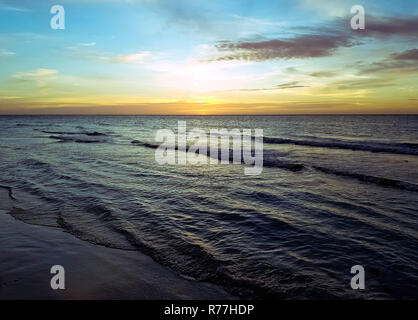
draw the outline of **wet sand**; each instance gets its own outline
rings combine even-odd
[[[88,243],[58,229],[49,227],[30,225],[17,220],[7,213],[13,204],[14,200],[10,199],[6,189],[0,189],[0,299],[156,299],[230,299],[234,298],[221,288],[211,284],[187,279],[180,276],[171,270],[158,264],[149,257],[137,251],[129,251],[108,248]],[[53,290],[50,286],[51,277],[50,268],[54,265],[61,265],[65,268],[66,290]]]

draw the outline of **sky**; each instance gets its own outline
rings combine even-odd
[[[268,0],[54,0],[0,0],[0,114],[194,114],[198,115],[223,114],[418,114],[418,4],[416,0],[404,1],[374,0]],[[362,5],[365,10],[365,29],[352,30],[349,22],[354,15],[349,11],[353,5]],[[65,29],[51,29],[51,7],[58,4],[65,8]]]

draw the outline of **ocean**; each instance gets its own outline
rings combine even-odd
[[[351,116],[294,116],[0,116],[0,185],[10,186],[16,199],[10,215],[27,223],[55,227],[93,244],[126,250],[140,251],[186,278],[220,285],[232,294],[242,298],[300,299],[418,299],[418,116]],[[156,132],[160,129],[176,130],[179,121],[186,121],[188,129],[199,128],[207,131],[218,128],[264,129],[264,165],[261,175],[244,175],[244,164],[159,165],[155,160]],[[365,290],[352,290],[350,268],[359,264],[365,268]]]

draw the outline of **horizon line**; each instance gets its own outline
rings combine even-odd
[[[36,114],[32,113],[24,114],[1,114],[0,112],[0,116],[173,116],[171,117],[180,116],[197,116],[201,117],[210,116],[418,116],[418,113],[308,113],[270,114],[99,114],[101,113],[95,114]]]

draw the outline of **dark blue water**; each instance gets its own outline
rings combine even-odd
[[[117,116],[1,116],[0,121],[0,185],[10,185],[16,198],[12,215],[29,223],[58,227],[86,241],[116,248],[141,251],[183,275],[225,286],[229,291],[242,297],[303,298],[417,298],[418,272],[417,262],[418,254],[418,116],[207,116],[203,117]],[[264,129],[264,169],[260,176],[245,176],[242,164],[212,165],[159,165],[155,160],[155,131],[162,128],[177,129],[177,120],[186,120],[188,128],[240,128]],[[366,272],[366,290],[359,292],[350,288],[350,270],[353,265],[364,265]]]

